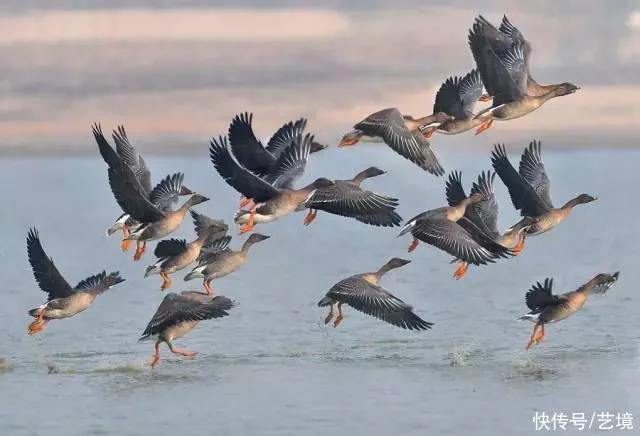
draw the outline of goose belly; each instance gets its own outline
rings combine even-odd
[[[491,112],[494,118],[501,120],[509,120],[522,117],[532,112],[540,107],[541,101],[537,99],[525,97],[523,100],[506,103],[491,109]]]
[[[257,213],[254,216],[254,223],[263,224],[272,222],[279,218],[274,215],[268,215]],[[235,220],[236,224],[240,225],[244,225],[248,224],[249,220],[249,211],[245,212],[247,213],[237,216]]]
[[[161,335],[163,340],[170,341],[181,338],[191,331],[197,325],[199,321],[184,321],[166,329]]]
[[[45,317],[49,319],[62,319],[71,317],[87,309],[95,299],[94,295],[82,292],[78,292],[68,297],[53,300],[49,302],[44,310],[45,312]]]
[[[45,317],[49,319],[63,319],[72,317],[85,310],[88,308],[88,305],[84,306],[70,306],[62,308],[48,309],[45,310]]]
[[[552,211],[538,218],[534,224],[527,230],[527,234],[532,236],[539,235],[543,233],[547,232],[555,227],[563,221],[567,217],[563,214],[557,212],[559,211]]]
[[[266,204],[260,207],[258,207],[254,216],[254,223],[263,224],[275,221],[296,211],[297,205],[286,201],[282,201],[275,204]],[[243,225],[248,223],[250,213],[247,211],[237,216],[235,220],[236,224]]]
[[[376,143],[380,143],[384,142],[382,138],[383,137],[368,135],[362,135],[359,139],[360,142]]]

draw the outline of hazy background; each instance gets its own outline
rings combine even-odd
[[[640,420],[639,283],[640,234],[630,224],[640,213],[640,206],[628,198],[637,184],[640,149],[614,150],[637,146],[640,92],[640,1],[564,1],[289,1],[165,2],[151,1],[0,1],[0,158],[1,197],[18,199],[0,219],[3,230],[0,258],[3,279],[0,357],[0,435],[167,435],[247,434],[311,436],[436,434],[485,436],[537,434],[532,421],[535,412],[630,412]],[[302,225],[303,212],[256,229],[272,237],[254,248],[244,269],[215,283],[215,290],[240,302],[227,319],[206,322],[175,345],[200,352],[196,359],[177,359],[163,347],[160,367],[148,369],[153,346],[136,342],[162,299],[159,277],[143,278],[144,267],[154,262],[151,246],[142,262],[133,262],[104,231],[120,213],[107,182],[106,169],[91,134],[91,123],[100,121],[106,135],[120,122],[146,157],[154,183],[167,173],[184,171],[186,185],[212,198],[197,210],[230,223],[234,249],[244,241],[231,221],[240,197],[212,168],[206,152],[209,137],[226,132],[231,117],[241,111],[252,111],[258,136],[267,137],[285,121],[305,115],[319,140],[334,146],[345,131],[369,113],[391,105],[416,116],[431,113],[435,91],[447,76],[464,74],[474,66],[467,44],[468,29],[479,12],[497,24],[505,12],[534,44],[532,73],[541,84],[570,81],[584,87],[577,94],[556,99],[523,119],[497,123],[483,135],[435,136],[433,143],[446,170],[461,169],[466,190],[480,171],[490,169],[489,149],[496,141],[506,141],[514,165],[530,139],[541,138],[555,206],[584,191],[599,198],[597,202],[577,208],[568,221],[547,234],[529,239],[523,255],[482,268],[472,267],[463,281],[453,281],[449,255],[425,244],[409,255],[409,237],[397,238],[398,229],[379,229],[323,212],[309,228]],[[320,176],[344,179],[373,164],[389,172],[367,182],[367,188],[400,199],[399,213],[406,221],[421,211],[444,205],[444,178],[434,178],[384,146],[365,145],[313,154],[300,186]],[[27,261],[24,238],[30,225],[38,227],[46,250],[71,284],[100,269],[119,270],[127,281],[98,299],[87,312],[68,320],[50,323],[41,335],[27,337],[27,310],[44,302]],[[383,286],[415,307],[416,313],[435,324],[429,332],[407,332],[347,308],[341,328],[323,326],[326,311],[316,303],[339,279],[376,268],[393,256],[407,257],[413,263],[385,277]],[[553,276],[556,292],[570,291],[599,272],[619,271],[621,279],[607,295],[591,299],[579,314],[549,328],[546,342],[528,352],[524,348],[533,327],[517,318],[525,311],[524,292],[536,281]],[[502,182],[495,180],[501,230],[520,219]],[[201,287],[201,282],[183,282],[184,271],[174,276],[174,291]],[[193,239],[191,219],[171,237]]]
[[[0,5],[0,153],[94,153],[89,125],[98,120],[108,133],[117,123],[125,123],[131,138],[145,152],[200,152],[209,137],[225,131],[235,112],[254,111],[257,134],[266,138],[286,120],[306,115],[319,139],[332,145],[356,122],[373,111],[393,105],[412,115],[430,114],[436,89],[447,76],[464,74],[474,65],[467,43],[468,29],[479,12],[497,24],[505,12],[534,45],[532,73],[540,83],[574,82],[584,88],[575,95],[549,102],[543,109],[519,120],[499,124],[479,138],[470,134],[437,138],[436,146],[488,147],[497,140],[526,142],[534,135],[544,137],[546,147],[625,147],[637,144],[638,134],[633,130],[640,115],[640,6],[637,1],[523,1],[479,0],[471,2],[454,0],[334,1],[132,1],[11,0]]]

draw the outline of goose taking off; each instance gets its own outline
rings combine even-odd
[[[512,251],[494,241],[472,222],[465,217],[466,209],[471,205],[485,200],[484,194],[477,192],[461,200],[457,205],[433,209],[422,213],[409,220],[400,232],[399,237],[410,232],[414,239],[407,251],[412,252],[418,245],[422,241],[446,252],[467,264],[482,265],[494,262],[499,258],[513,255]],[[462,276],[465,271],[460,270],[455,273]]]
[[[185,276],[184,280],[187,281],[197,278],[202,278],[204,287],[209,295],[213,295],[214,291],[210,283],[214,280],[231,274],[243,265],[247,259],[251,247],[256,244],[270,238],[270,236],[264,235],[257,233],[252,233],[243,244],[240,250],[234,251],[227,247],[231,237],[224,238],[226,243],[214,249],[211,247],[204,251],[198,260],[198,265],[189,273]]]
[[[155,340],[155,352],[150,366],[155,369],[160,359],[159,347],[162,342],[166,343],[172,353],[182,356],[189,357],[196,356],[196,352],[174,348],[173,341],[184,336],[197,326],[200,321],[228,316],[231,308],[235,306],[235,302],[224,296],[211,296],[197,291],[184,291],[179,294],[169,293],[165,296],[143,333],[139,341]]]
[[[399,268],[409,263],[411,261],[398,258],[393,258],[375,272],[359,274],[346,278],[335,284],[319,302],[317,306],[322,307],[330,306],[330,311],[325,320],[325,325],[334,319],[334,306],[337,302],[338,313],[333,324],[335,328],[343,321],[342,305],[346,304],[363,313],[370,315],[397,327],[412,330],[426,330],[431,328],[433,324],[422,319],[414,313],[413,308],[378,285],[384,274],[392,269]]]
[[[479,193],[484,197],[482,201],[467,206],[463,217],[456,222],[471,233],[477,232],[477,228],[492,241],[511,250],[514,255],[519,255],[523,248],[527,230],[534,221],[531,217],[521,221],[507,230],[504,234],[500,234],[497,227],[498,205],[493,192],[493,181],[496,174],[488,171],[481,173],[473,184],[471,190],[471,195]],[[446,197],[450,206],[455,206],[467,197],[462,184],[462,176],[460,171],[451,173],[446,184]],[[457,279],[462,278],[468,269],[468,264],[460,260],[460,265],[453,276]]]
[[[239,165],[233,158],[229,150],[226,137],[211,140],[210,156],[215,169],[228,184],[246,197],[254,200],[254,205],[249,211],[239,210],[233,221],[242,226],[240,233],[252,231],[256,223],[268,223],[304,209],[319,210],[338,215],[352,217],[375,214],[389,211],[389,204],[383,202],[357,201],[372,197],[364,191],[353,190],[346,193],[348,201],[342,201],[336,210],[336,202],[313,196],[319,189],[332,187],[336,183],[326,178],[318,178],[313,182],[299,189],[278,188]],[[283,160],[282,178],[290,178],[304,169],[313,137],[307,134],[303,137],[299,135],[283,153],[287,158]],[[310,218],[306,218],[307,224]]]
[[[492,107],[485,109],[474,117],[482,122],[475,133],[478,134],[490,128],[494,120],[510,120],[524,116],[537,109],[550,99],[574,93],[581,88],[571,83],[539,86],[530,76],[530,63],[531,45],[517,28],[504,16],[500,29],[497,29],[483,17],[478,16],[469,33],[469,45],[486,90],[493,98]]]
[[[282,178],[280,157],[298,135],[303,135],[308,119],[302,118],[295,121],[290,121],[286,123],[277,130],[265,146],[255,136],[252,125],[253,114],[245,112],[234,117],[228,129],[228,138],[232,154],[242,166],[275,186],[280,188],[293,189],[293,182],[302,175],[303,170],[292,177]],[[312,140],[309,153],[313,153],[327,149],[325,145]],[[245,198],[240,202],[240,208],[247,206],[251,201]]]
[[[398,205],[397,199],[380,195],[371,191],[363,190],[360,186],[364,180],[387,173],[376,167],[370,167],[355,175],[352,179],[342,180],[335,180],[332,185],[316,190],[306,202],[310,204],[318,203],[322,205],[323,209],[334,214],[353,218],[361,222],[375,226],[392,227],[400,225],[402,218],[394,211]],[[318,211],[311,209],[305,219],[304,224],[308,225],[315,220]],[[362,210],[362,215],[353,215],[354,208]]]
[[[174,211],[169,208],[162,208],[162,204],[169,204],[176,195],[176,188],[182,185],[182,174],[177,175],[175,183],[164,185],[157,194],[157,198],[154,203],[142,187],[139,180],[123,158],[104,140],[98,140],[98,146],[101,154],[108,166],[109,185],[121,209],[141,224],[124,239],[137,241],[137,248],[133,260],[140,260],[145,252],[147,241],[160,239],[176,231],[181,225],[187,212],[191,207],[209,200],[206,196],[194,193],[181,207]]]
[[[424,130],[423,133],[426,138],[430,138],[436,131],[450,135],[462,133],[476,127],[482,123],[482,120],[475,118],[474,110],[478,101],[489,101],[492,99],[489,95],[482,95],[483,85],[478,69],[474,69],[468,73],[463,77],[449,77],[441,86],[436,95],[433,110],[434,114],[440,112],[452,116],[454,119],[446,121],[438,126],[434,126]]]
[[[529,350],[533,343],[540,344],[545,336],[545,324],[556,322],[564,319],[572,315],[583,307],[589,296],[593,294],[603,294],[618,280],[619,271],[612,274],[600,273],[588,282],[581,286],[577,290],[561,294],[552,294],[553,278],[547,278],[542,282],[538,282],[526,292],[526,304],[530,311],[521,318],[535,323],[532,335],[525,349]]]
[[[181,270],[197,260],[205,253],[225,248],[231,238],[226,236],[228,226],[221,220],[213,219],[194,211],[190,211],[192,217],[197,238],[189,243],[184,239],[171,239],[159,241],[153,254],[159,259],[155,264],[147,267],[144,278],[154,274],[159,274],[163,280],[161,290],[168,289],[172,283],[169,275]]]
[[[41,243],[38,232],[34,227],[29,232],[27,238],[27,250],[29,262],[32,268],[34,276],[41,290],[48,294],[47,302],[37,308],[28,311],[29,315],[37,319],[28,326],[28,335],[33,335],[43,330],[46,324],[51,320],[69,318],[85,310],[92,304],[96,297],[112,287],[124,281],[116,271],[108,274],[104,271],[89,277],[79,282],[75,287],[71,287],[60,273],[53,261],[45,252]]]
[[[507,188],[514,207],[521,211],[521,215],[526,219],[533,218],[534,222],[527,226],[526,233],[530,236],[542,234],[554,228],[568,217],[575,206],[595,201],[597,198],[583,193],[568,201],[561,208],[555,208],[551,202],[550,193],[550,181],[547,175],[542,157],[540,142],[533,140],[524,151],[517,172],[508,159],[504,145],[496,145],[492,154],[492,163],[494,169]],[[524,248],[524,242],[521,248]],[[516,225],[520,225],[522,221]]]
[[[171,210],[177,202],[180,196],[191,195],[195,193],[182,184],[183,175],[179,173],[168,175],[163,179],[152,189],[151,184],[151,174],[142,156],[131,144],[127,136],[124,126],[120,125],[113,131],[112,136],[116,146],[116,153],[120,158],[131,170],[137,179],[140,187],[149,200],[162,210]],[[128,237],[133,229],[141,225],[126,212],[117,218],[114,224],[107,229],[107,237],[121,229],[123,236],[121,247],[123,251],[128,251],[131,241]],[[99,124],[93,124],[93,135],[100,148],[101,152],[109,146],[103,134]]]
[[[384,142],[392,149],[424,170],[436,176],[444,176],[444,171],[438,159],[421,130],[433,126],[438,126],[444,122],[454,120],[452,116],[442,113],[435,114],[424,118],[417,119],[407,116],[403,116],[397,108],[388,108],[370,115],[358,123],[354,125],[354,130],[344,135],[338,147],[352,146],[361,141],[372,142]]]

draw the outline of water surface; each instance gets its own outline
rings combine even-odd
[[[640,253],[635,195],[640,154],[635,151],[543,152],[552,183],[552,199],[557,206],[583,191],[599,197],[598,202],[578,207],[568,221],[547,234],[531,239],[521,256],[483,268],[472,267],[463,281],[453,281],[449,255],[425,245],[407,255],[408,238],[397,238],[397,229],[381,229],[322,213],[309,228],[302,226],[303,213],[258,228],[272,238],[254,247],[248,262],[239,272],[214,284],[217,291],[239,302],[227,319],[204,322],[177,345],[200,353],[195,359],[174,358],[163,345],[160,366],[151,372],[152,344],[136,342],[162,298],[159,277],[143,279],[144,267],[153,261],[150,251],[140,263],[120,251],[117,237],[107,238],[103,232],[120,213],[106,182],[106,168],[100,158],[1,159],[5,207],[0,255],[3,283],[2,324],[5,334],[0,346],[0,427],[2,435],[146,435],[150,434],[371,435],[457,435],[534,434],[534,412],[630,412],[640,417],[638,333],[637,259]],[[331,149],[312,157],[302,184],[320,175],[344,179],[373,164],[390,173],[367,182],[371,189],[400,198],[399,212],[406,220],[424,210],[444,205],[444,180],[426,174],[384,147]],[[25,237],[29,226],[38,226],[45,249],[71,284],[103,269],[118,270],[128,280],[96,300],[95,305],[75,318],[50,323],[41,335],[27,337],[27,310],[42,303],[45,296],[37,287],[26,258]],[[403,331],[348,308],[340,328],[323,325],[326,311],[315,304],[335,282],[351,274],[374,270],[394,256],[410,258],[412,263],[385,276],[383,286],[415,307],[417,314],[436,324],[430,332]],[[554,276],[557,291],[573,290],[597,273],[621,270],[620,281],[605,295],[591,298],[581,313],[547,329],[546,342],[529,352],[524,350],[532,325],[517,319],[525,310],[524,293],[533,282]],[[213,199],[197,207],[202,212],[231,222],[239,196],[215,174],[204,150],[202,158],[147,158],[154,182],[170,171],[185,171],[187,185]],[[485,152],[470,153],[444,149],[440,152],[446,169],[462,169],[465,188],[490,162]],[[519,219],[500,180],[495,181],[500,210],[499,225],[502,229]],[[197,288],[200,282],[182,282],[183,272],[175,275],[173,291]],[[190,222],[174,236],[193,238]],[[235,236],[231,246],[238,247],[245,237]]]

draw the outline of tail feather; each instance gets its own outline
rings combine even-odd
[[[329,305],[333,303],[335,301],[326,295],[325,297],[321,299],[318,303],[319,308],[320,307],[324,307]]]
[[[411,220],[413,221],[410,221],[403,227],[398,235],[398,237],[402,236],[410,232],[415,224],[415,220]]]
[[[533,322],[537,322],[540,314],[538,313],[534,313],[530,312],[525,314],[519,318],[521,320],[525,320]]]
[[[234,215],[234,222],[237,224],[245,224],[246,217],[250,212],[246,210],[240,209]]]
[[[195,268],[184,277],[184,281],[188,281],[193,279],[196,278],[203,278],[204,276],[203,270],[208,266],[205,264],[206,265],[199,266]]]
[[[142,336],[138,339],[138,343],[139,342],[149,341],[154,339],[153,335],[149,334],[147,334]]]
[[[32,309],[28,311],[29,316],[36,318],[40,315],[45,306],[44,305],[37,308]]]

